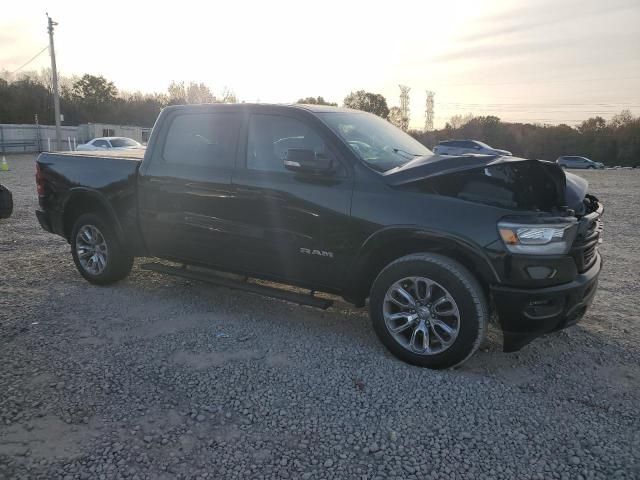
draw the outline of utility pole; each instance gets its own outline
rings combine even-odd
[[[61,151],[61,122],[60,103],[58,85],[58,80],[55,55],[53,34],[54,32],[54,26],[59,25],[50,18],[47,12],[48,24],[48,29],[50,44],[49,49],[51,61],[53,95],[54,101],[54,109],[56,132],[56,149]]]

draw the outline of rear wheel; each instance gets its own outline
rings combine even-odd
[[[457,262],[441,255],[422,253],[405,256],[391,263],[378,275],[371,290],[370,311],[374,329],[382,342],[394,355],[406,362],[420,366],[439,369],[453,367],[462,363],[477,350],[485,336],[488,313],[487,303],[483,291],[475,277],[463,266]]]
[[[98,215],[90,213],[81,215],[76,221],[72,229],[70,238],[71,242],[72,254],[76,267],[82,276],[91,283],[102,285],[113,283],[127,277],[133,265],[133,257],[127,254],[120,244],[111,226]]]

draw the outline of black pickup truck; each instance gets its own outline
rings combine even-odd
[[[594,297],[601,261],[598,251],[603,207],[594,196],[587,194],[587,182],[550,162],[488,155],[438,156],[387,121],[365,112],[320,106],[216,105],[166,107],[156,122],[146,152],[82,153],[43,153],[38,157],[36,179],[40,208],[36,213],[42,228],[67,238],[79,274],[94,284],[109,284],[128,276],[134,257],[156,257],[181,263],[183,268],[151,263],[150,269],[207,280],[215,277],[224,285],[232,272],[247,277],[246,288],[259,291],[260,279],[311,290],[310,294],[293,298],[297,302],[324,305],[314,291],[337,294],[360,308],[368,302],[373,328],[391,353],[412,364],[434,368],[455,367],[473,354],[483,340],[490,317],[504,330],[504,351],[516,351],[537,336],[575,324],[584,314]],[[208,275],[213,270],[229,273]],[[239,279],[231,287],[242,287]]]

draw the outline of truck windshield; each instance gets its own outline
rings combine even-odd
[[[356,154],[371,167],[379,171],[385,171],[403,165],[418,156],[423,156],[433,154],[430,150],[406,133],[380,117],[364,112],[322,112],[317,114],[341,139],[345,141]]]

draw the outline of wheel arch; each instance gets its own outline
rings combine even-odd
[[[488,291],[488,285],[498,280],[497,272],[484,252],[476,245],[462,238],[452,235],[411,226],[386,228],[379,231],[369,237],[362,246],[359,254],[354,262],[348,285],[348,291],[344,298],[358,305],[363,305],[365,299],[369,294],[373,282],[382,269],[391,262],[406,255],[423,252],[436,253],[446,256],[460,263],[479,279],[481,286]]]
[[[71,231],[75,222],[80,215],[87,213],[95,213],[100,215],[113,226],[115,234],[120,242],[124,243],[124,232],[116,214],[112,207],[104,196],[97,191],[82,187],[78,187],[70,190],[69,195],[64,204],[63,209],[63,229],[65,238],[70,242]]]

